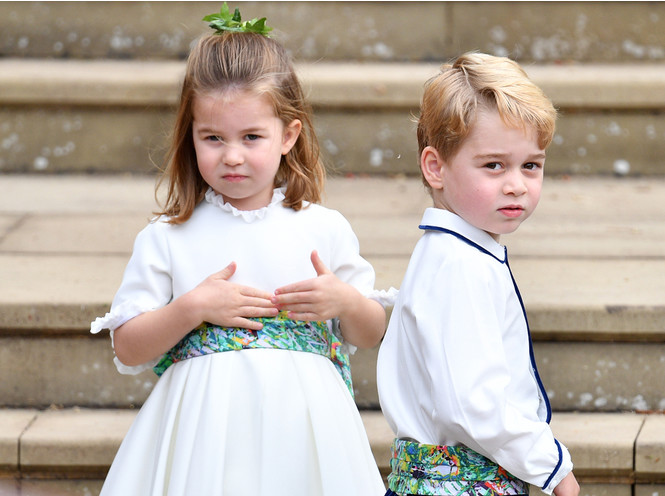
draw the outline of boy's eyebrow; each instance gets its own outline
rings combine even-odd
[[[473,158],[478,159],[488,159],[505,158],[510,156],[510,153],[493,152],[491,153],[480,153],[476,154]],[[545,159],[547,154],[543,151],[529,155],[529,159],[533,160],[536,159]]]

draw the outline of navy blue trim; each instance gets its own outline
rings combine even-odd
[[[486,249],[480,245],[458,233],[452,230],[451,230],[437,226],[425,225],[419,225],[419,228],[423,230],[431,230],[438,231],[453,235],[455,237],[484,253],[492,257],[504,265],[507,261],[506,249],[504,246],[504,260],[502,260]]]
[[[506,266],[507,266],[520,304],[526,324],[529,343],[529,351],[533,372],[543,399],[545,403],[547,412],[546,421],[549,425],[552,415],[551,407],[548,396],[545,389],[537,369],[530,330],[528,319],[522,297],[507,259],[506,257]]]
[[[419,228],[425,230],[432,230],[450,234],[482,252],[489,255],[507,267],[516,293],[520,304],[527,329],[529,347],[529,351],[531,364],[537,384],[546,406],[547,415],[546,422],[550,423],[552,414],[550,402],[537,369],[528,319],[526,311],[521,294],[517,285],[508,261],[507,250],[504,246],[504,260],[500,259],[483,247],[460,234],[452,230],[437,226],[425,225],[420,225]]]
[[[548,479],[547,479],[545,483],[542,487],[543,490],[548,486],[555,475],[558,471],[562,464],[563,458],[562,450],[560,444],[555,438],[554,440],[558,450],[559,456],[559,460],[555,468]]]
[[[550,424],[552,413],[550,402],[537,369],[528,319],[524,303],[520,292],[508,261],[507,251],[504,246],[504,260],[500,259],[483,247],[454,231],[436,226],[424,225],[420,225],[419,228],[425,230],[431,230],[438,231],[450,234],[481,251],[489,255],[507,267],[517,296],[520,304],[524,319],[526,324],[529,344],[529,351],[531,363],[535,378],[546,406],[547,413],[546,422]],[[562,449],[556,438],[555,441],[559,455],[559,460],[554,470],[543,487],[543,489],[547,487],[561,466],[563,459]]]

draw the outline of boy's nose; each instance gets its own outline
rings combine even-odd
[[[523,177],[519,173],[507,174],[506,180],[504,184],[504,194],[511,194],[517,196],[527,193],[527,187]]]

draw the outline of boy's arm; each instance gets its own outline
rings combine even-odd
[[[580,491],[580,487],[572,471],[555,487],[554,492],[555,496],[578,496]]]
[[[535,387],[529,371],[528,349],[509,349],[513,344],[505,340],[506,302],[512,287],[508,287],[493,266],[478,260],[457,259],[449,261],[434,274],[430,274],[429,294],[422,295],[410,311],[416,320],[417,335],[412,338],[423,343],[424,364],[431,378],[432,416],[443,438],[461,443],[488,457],[519,478],[540,487],[550,494],[556,483],[573,468],[567,450],[556,442],[548,424],[536,416],[532,395],[524,392]],[[520,358],[524,363],[525,374],[517,378],[511,376],[511,368]]]

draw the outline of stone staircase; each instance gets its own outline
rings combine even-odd
[[[583,494],[592,496],[649,496],[665,492],[665,211],[665,83],[665,4],[597,2],[376,2],[238,2],[245,18],[264,16],[281,30],[275,34],[293,53],[315,109],[315,120],[328,164],[337,174],[328,184],[326,204],[346,214],[360,239],[362,252],[377,269],[377,288],[398,287],[419,230],[415,228],[428,201],[417,176],[414,129],[410,114],[416,112],[423,82],[447,59],[471,48],[517,58],[562,111],[556,138],[547,156],[548,177],[539,210],[516,234],[504,238],[529,315],[540,371],[555,409],[553,428],[572,453]],[[133,239],[153,210],[154,171],[161,158],[190,41],[207,29],[198,19],[219,8],[218,2],[0,2],[0,495],[96,495],[119,443],[155,381],[154,375],[120,376],[114,369],[108,336],[90,336],[89,321],[106,312],[130,253]],[[378,408],[374,370],[377,349],[361,351],[352,358],[356,394],[379,467],[386,472],[391,434]]]

